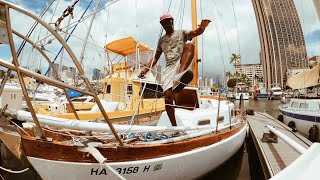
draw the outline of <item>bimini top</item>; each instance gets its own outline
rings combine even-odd
[[[109,43],[105,45],[105,49],[114,53],[119,54],[123,56],[125,56],[136,53],[136,46],[138,42],[132,37],[127,37],[125,38],[119,39]],[[139,42],[139,50],[140,52],[149,51],[153,51],[153,49],[148,46],[143,44]]]

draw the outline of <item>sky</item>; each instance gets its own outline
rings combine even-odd
[[[189,0],[117,0],[113,1],[105,0],[100,0],[99,8],[104,8],[96,14],[90,34],[89,43],[85,49],[83,65],[86,73],[91,77],[92,69],[96,68],[101,69],[106,65],[106,55],[103,49],[104,45],[117,39],[132,36],[140,42],[149,46],[155,49],[160,35],[161,27],[159,23],[159,16],[166,12],[171,13],[175,19],[175,29],[182,29],[191,30],[191,13]],[[198,39],[199,46],[198,53],[202,63],[199,63],[199,76],[213,78],[215,81],[217,74],[221,77],[228,71],[233,71],[233,66],[229,63],[229,59],[232,53],[241,54],[241,64],[260,63],[259,55],[260,51],[259,37],[253,8],[251,0],[197,0],[197,10],[198,24],[201,19],[211,19],[212,21],[204,33]],[[320,26],[318,17],[313,6],[312,0],[294,0],[304,33],[307,49],[308,58],[315,55],[320,55],[319,48]],[[67,42],[75,54],[79,59],[81,53],[88,26],[89,26],[91,17],[78,25],[74,32],[74,36]],[[59,44],[55,39],[49,44],[50,38],[45,38],[47,34],[46,30],[38,27],[30,39],[43,45],[50,58],[54,59],[60,48]],[[40,68],[43,72],[48,66],[29,44],[21,54],[21,64],[32,69]],[[51,0],[9,0],[9,1],[26,9],[35,15],[38,16]],[[63,11],[74,2],[72,0],[57,0],[44,17],[44,21],[53,23],[61,16]],[[26,35],[33,22],[32,20],[25,16],[13,11],[14,12],[10,12],[13,28],[22,34]],[[70,22],[75,22],[79,19],[91,0],[81,0],[74,8],[74,18]],[[0,58],[10,60],[9,48],[4,45],[0,45]],[[92,13],[96,6],[99,0],[93,0],[86,14]],[[62,63],[67,65],[71,64],[70,58],[65,52]],[[65,27],[68,21],[68,17],[62,21],[60,27]],[[17,48],[22,41],[15,37]],[[159,63],[164,66],[163,54]],[[56,62],[60,62],[61,58],[57,57]],[[115,57],[110,54],[111,60]],[[118,62],[115,58],[112,62]],[[60,32],[62,37],[66,36]],[[109,2],[113,2],[112,6]]]

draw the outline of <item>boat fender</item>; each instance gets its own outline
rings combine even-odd
[[[318,140],[319,130],[317,126],[315,125],[313,125],[309,130],[309,134],[308,139],[313,142],[317,142]]]
[[[247,115],[254,115],[254,110],[250,109],[247,109],[246,112]]]
[[[283,115],[279,115],[277,119],[281,122],[283,122]]]
[[[291,121],[287,124],[289,125],[287,126],[291,128],[293,132],[297,132],[296,125],[295,127],[295,122]]]

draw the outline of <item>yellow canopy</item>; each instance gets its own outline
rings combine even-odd
[[[116,40],[105,45],[105,49],[112,52],[119,54],[123,56],[127,56],[127,55],[136,53],[136,49],[137,41],[132,37],[126,37],[128,38],[124,38]],[[139,43],[139,51],[141,52],[148,51],[152,51],[153,49],[141,43]]]

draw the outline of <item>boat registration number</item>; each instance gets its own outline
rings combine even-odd
[[[147,165],[142,167],[136,166],[133,167],[117,168],[114,170],[116,171],[120,174],[132,174],[142,172],[142,173],[151,171],[152,170],[154,171],[161,170],[162,166],[162,164],[157,164],[152,167],[151,165]],[[107,169],[105,168],[91,168],[90,176],[91,175],[107,175]]]

